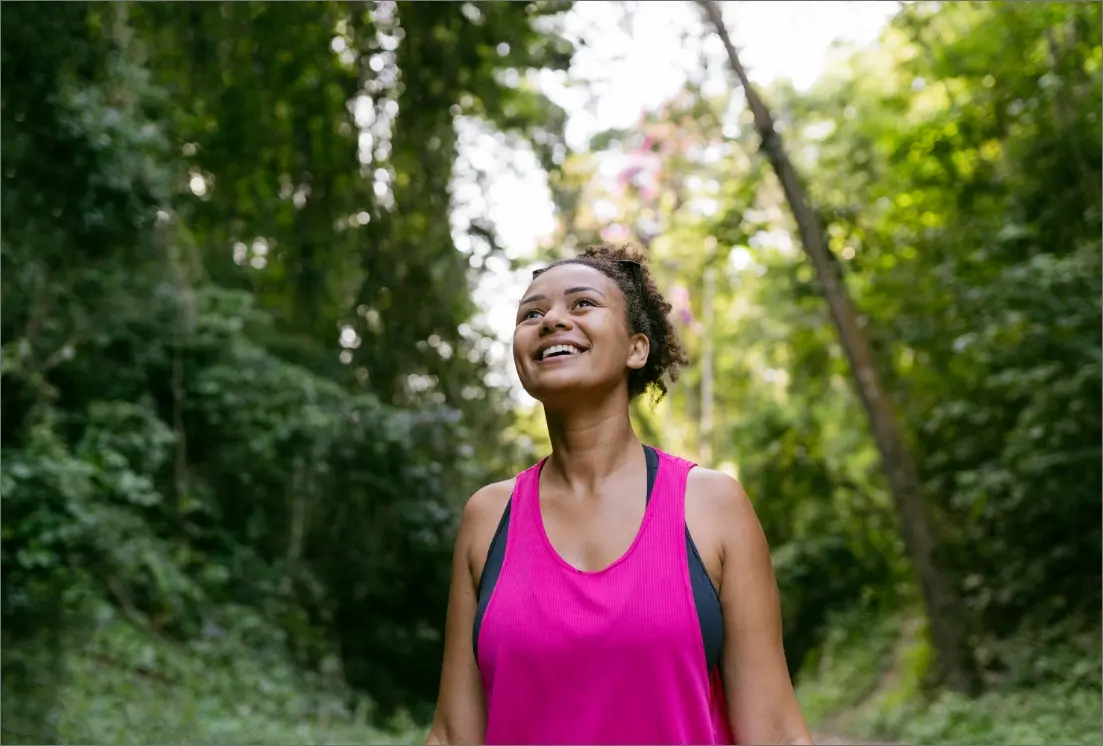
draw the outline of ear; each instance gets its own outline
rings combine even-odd
[[[634,370],[638,370],[643,368],[649,358],[650,346],[648,338],[644,333],[636,333],[631,336],[627,364],[627,368]]]

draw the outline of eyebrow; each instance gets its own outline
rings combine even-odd
[[[580,286],[566,289],[563,294],[565,296],[577,293],[586,292],[592,292],[604,297],[603,293],[595,287],[587,286]],[[522,300],[520,304],[522,306],[534,302],[546,299],[546,296],[542,294],[535,294]]]

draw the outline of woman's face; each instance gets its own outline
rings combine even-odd
[[[535,278],[525,293],[518,308],[513,341],[513,354],[516,368],[523,386],[530,395],[547,404],[566,394],[594,393],[625,385],[628,370],[641,368],[646,362],[649,348],[646,335],[631,333],[627,321],[625,297],[615,282],[597,269],[577,263],[565,263],[551,268]]]

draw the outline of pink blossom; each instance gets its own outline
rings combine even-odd
[[[606,226],[600,233],[601,238],[604,242],[611,243],[621,243],[630,240],[630,233],[627,227],[619,223]]]

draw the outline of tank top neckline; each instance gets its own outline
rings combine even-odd
[[[540,475],[549,457],[547,456],[530,469],[530,482],[527,486],[530,519],[535,521],[537,532],[546,551],[557,564],[576,575],[587,577],[597,577],[607,574],[627,561],[635,552],[643,540],[657,508],[654,504],[660,501],[647,498],[647,489],[645,485],[645,509],[643,518],[632,542],[622,554],[605,567],[597,570],[586,570],[576,567],[562,557],[555,548],[547,532],[543,517],[540,498]],[[655,482],[652,492],[658,494],[657,487],[664,474],[663,463],[665,454],[655,449],[660,456]]]

